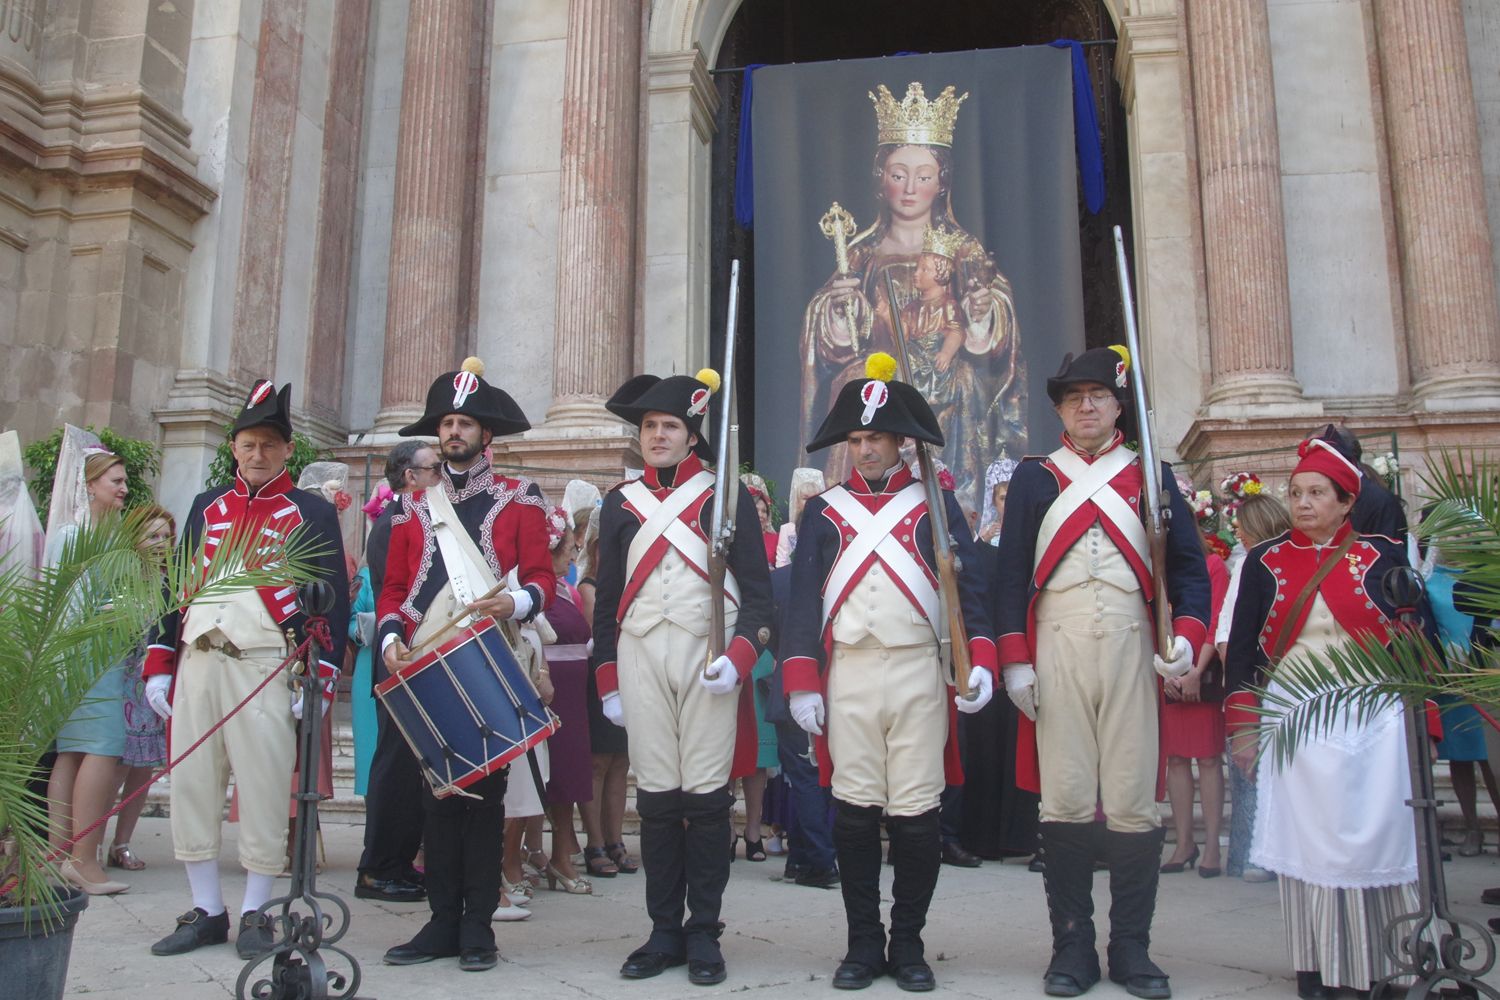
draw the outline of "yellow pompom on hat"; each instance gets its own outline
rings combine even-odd
[[[708,387],[711,393],[719,392],[722,382],[721,377],[717,371],[708,367],[699,370],[695,376],[696,379]]]
[[[896,376],[898,369],[898,363],[894,357],[884,352],[875,352],[867,358],[865,366],[865,374],[867,379],[874,379],[884,382],[889,382]]]
[[[483,361],[476,356],[468,356],[462,363],[460,367],[461,371],[468,372],[478,377],[482,378],[485,373],[485,365]]]
[[[1117,354],[1124,361],[1125,369],[1128,372],[1132,364],[1131,356],[1128,348],[1123,345],[1109,345],[1109,349]]]

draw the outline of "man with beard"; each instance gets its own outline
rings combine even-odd
[[[377,602],[378,634],[386,671],[394,673],[414,660],[411,651],[466,609],[472,617],[527,621],[543,610],[555,587],[542,495],[532,482],[495,473],[485,452],[494,436],[525,432],[531,425],[510,395],[482,380],[483,363],[470,357],[459,371],[444,374],[430,386],[423,419],[400,430],[402,436],[438,437],[443,461],[440,483],[401,498],[401,509],[392,516],[385,579]],[[492,969],[499,960],[490,920],[500,900],[506,768],[467,786],[465,794],[437,799],[429,788],[424,796],[426,881],[431,918],[412,940],[387,950],[385,964],[409,965],[457,955],[465,972]],[[501,581],[514,569],[520,586],[487,598],[486,572]],[[457,567],[445,553],[457,555]]]

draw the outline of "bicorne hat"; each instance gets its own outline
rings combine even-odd
[[[442,419],[449,414],[459,414],[470,417],[496,437],[528,431],[531,426],[524,413],[511,396],[483,379],[485,366],[478,357],[468,357],[459,370],[446,373],[435,380],[428,391],[424,415],[416,422],[400,429],[398,435],[408,437],[414,436],[431,437],[437,436]]]
[[[639,428],[648,412],[664,413],[681,419],[691,434],[699,439],[692,449],[704,461],[714,461],[714,446],[702,429],[711,396],[720,389],[721,379],[717,372],[709,368],[703,368],[695,376],[675,375],[664,378],[648,374],[638,375],[625,382],[604,405],[609,411]]]
[[[1054,404],[1059,404],[1069,386],[1085,383],[1096,383],[1110,388],[1122,403],[1128,398],[1129,386],[1127,375],[1131,362],[1128,350],[1119,344],[1107,347],[1088,350],[1077,356],[1066,354],[1059,372],[1047,380],[1047,393]]]
[[[252,387],[242,410],[231,427],[231,437],[243,430],[266,425],[277,431],[285,440],[291,441],[293,434],[290,411],[290,383],[283,386],[279,392],[275,389],[274,383],[267,379],[258,379]]]
[[[917,389],[894,378],[897,366],[895,358],[878,351],[867,359],[865,377],[845,384],[816,434],[806,446],[806,452],[811,453],[844,441],[850,433],[862,431],[883,432],[916,439],[941,447],[944,443],[943,433],[930,406]]]

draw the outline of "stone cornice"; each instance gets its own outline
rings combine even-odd
[[[1127,109],[1131,107],[1134,99],[1134,73],[1137,59],[1171,57],[1181,55],[1181,44],[1179,30],[1179,17],[1174,13],[1161,14],[1145,14],[1126,16],[1120,20],[1116,62],[1116,75],[1122,89],[1122,99]]]
[[[652,96],[676,93],[683,93],[688,97],[690,120],[700,140],[707,143],[714,134],[719,98],[700,49],[696,48],[680,52],[650,55],[648,65],[649,92]]]

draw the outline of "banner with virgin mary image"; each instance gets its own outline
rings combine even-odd
[[[1044,388],[1066,353],[1082,351],[1084,338],[1070,55],[1064,48],[1024,48],[767,67],[755,71],[752,116],[755,224],[755,437],[758,468],[784,483],[798,466],[820,467],[831,485],[849,472],[843,444],[808,457],[804,450],[843,384],[864,376],[866,358],[876,350],[898,356],[897,327],[903,332],[909,378],[933,406],[945,434],[940,458],[954,476],[957,496],[971,511],[981,510],[986,469],[994,463],[1053,448],[1061,428]]]

